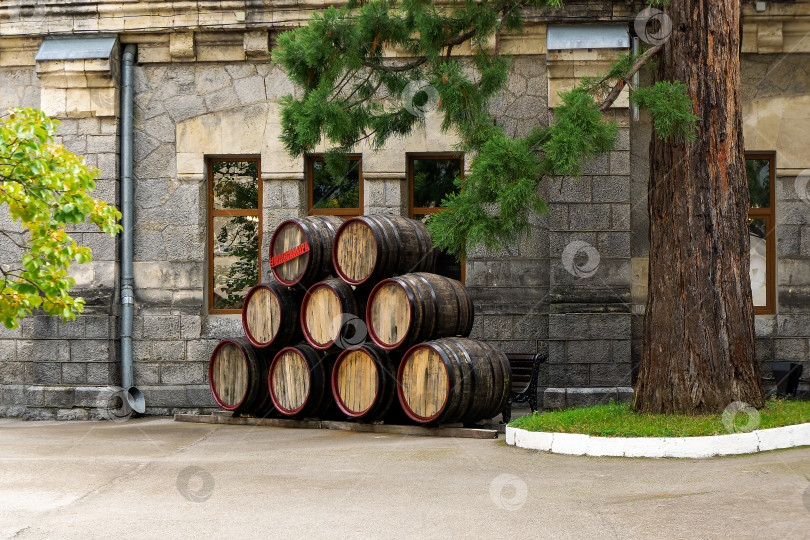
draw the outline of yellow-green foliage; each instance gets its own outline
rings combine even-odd
[[[77,245],[65,229],[67,225],[89,221],[106,233],[114,235],[121,231],[117,221],[121,216],[115,208],[88,195],[95,187],[94,180],[101,172],[86,165],[84,159],[53,143],[53,138],[58,122],[47,117],[43,112],[32,109],[14,109],[8,119],[0,120],[0,206],[6,206],[11,219],[21,223],[25,232],[21,234],[0,230],[4,242],[15,244],[23,253],[19,260],[3,260],[0,266],[0,319],[7,328],[15,328],[21,320],[38,308],[53,316],[70,321],[83,311],[84,299],[71,297],[69,293],[76,281],[66,273],[72,262],[81,264],[91,262],[91,249]]]

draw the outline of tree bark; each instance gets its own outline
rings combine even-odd
[[[701,117],[696,140],[686,143],[667,143],[654,136],[650,146],[650,181],[648,191],[650,226],[650,265],[642,356],[633,407],[642,412],[695,414],[718,412],[737,400],[759,408],[764,404],[759,364],[754,353],[754,319],[749,270],[749,239],[747,223],[749,196],[744,164],[740,85],[741,13],[739,0],[674,0],[666,11],[672,20],[672,34],[659,54],[656,80],[678,80],[686,84],[695,103],[695,114]]]

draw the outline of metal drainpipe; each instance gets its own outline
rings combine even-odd
[[[134,313],[133,274],[133,182],[132,178],[133,164],[133,68],[136,52],[136,45],[130,44],[125,47],[123,54],[121,108],[121,145],[120,150],[121,170],[120,179],[122,223],[121,244],[121,325],[120,337],[122,386],[127,403],[132,410],[142,414],[145,410],[145,402],[142,392],[133,385],[132,346],[132,334]]]
[[[632,55],[638,55],[639,51],[639,37],[632,37]],[[639,120],[639,109],[636,104],[632,104],[632,118],[635,122]],[[639,87],[639,73],[637,70],[633,75],[633,85],[634,89]]]

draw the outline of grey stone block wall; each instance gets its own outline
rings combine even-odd
[[[773,362],[795,362],[803,365],[804,370],[799,390],[806,394],[810,386],[810,199],[807,182],[808,171],[784,170],[777,141],[773,141],[771,147],[753,150],[777,150],[777,175],[775,188],[776,202],[776,315],[757,315],[756,331],[757,335],[756,352],[761,364],[766,391],[774,387]],[[742,57],[742,94],[744,100],[763,100],[796,96],[800,99],[810,91],[806,75],[810,65],[810,54],[780,55],[747,55]]]
[[[777,175],[775,188],[776,202],[776,252],[777,257],[776,296],[776,314],[756,316],[756,352],[762,366],[762,374],[767,391],[774,387],[773,362],[797,362],[805,366],[799,391],[807,392],[810,381],[810,349],[807,342],[810,337],[810,199],[805,196],[807,185],[800,180],[807,175],[806,171],[784,170],[785,164],[780,161],[780,148],[775,140],[768,146],[751,150],[777,150]],[[778,55],[759,55],[747,54],[742,56],[742,94],[744,100],[764,100],[795,96],[800,98],[810,91],[806,75],[810,65],[810,54]]]
[[[466,264],[466,285],[470,289],[475,305],[475,323],[471,337],[485,340],[508,353],[528,353],[545,352],[548,335],[549,240],[548,231],[548,216],[532,217],[532,229],[514,245],[498,252],[479,248],[470,251]],[[507,87],[492,103],[492,111],[508,135],[523,136],[536,124],[547,125],[549,116],[546,60],[544,56],[516,57]],[[541,373],[541,385],[546,386],[547,368],[543,365]],[[547,186],[540,185],[541,194],[545,195]]]
[[[603,405],[613,403],[628,403],[632,400],[633,392],[633,387],[606,387],[584,388],[556,388],[552,387],[545,390],[544,395],[544,407],[547,409],[558,409],[578,407],[584,407],[596,405]]]
[[[0,115],[5,116],[8,109],[16,107],[23,107],[40,108],[40,82],[34,70],[30,68],[0,67]]]
[[[381,214],[408,215],[408,182],[405,174],[398,178],[379,178],[369,174],[364,174],[364,214]]]
[[[466,282],[477,306],[473,336],[515,353],[547,352],[549,361],[541,367],[541,396],[548,408],[629,399],[633,368],[640,355],[646,278],[649,119],[633,122],[626,109],[613,113],[620,127],[616,149],[589,162],[581,179],[560,178],[541,184],[540,193],[549,204],[549,214],[533,218],[531,233],[503,251],[473,250],[466,263]],[[279,69],[265,61],[144,64],[135,69],[135,129],[135,383],[145,394],[149,414],[163,414],[180,411],[209,411],[215,407],[207,385],[207,363],[214,346],[223,338],[242,335],[239,316],[207,314],[207,181],[202,174],[178,176],[176,130],[178,121],[273,101],[295,90]],[[85,316],[67,325],[41,316],[28,319],[18,331],[0,330],[0,414],[33,418],[88,418],[96,416],[108,386],[119,384],[117,241],[84,224],[72,232],[79,243],[93,248],[94,263],[76,268],[77,291],[88,299]],[[810,378],[810,216],[810,207],[795,189],[796,175],[781,174],[777,187],[778,315],[757,317],[757,350],[766,380],[772,377],[772,361],[791,360],[805,363],[804,385]],[[508,88],[493,103],[493,113],[509,134],[524,135],[534,124],[549,122],[547,63],[543,55],[516,57]],[[118,123],[113,118],[64,118],[59,140],[103,171],[95,195],[117,205]],[[272,232],[282,220],[306,214],[306,194],[302,160],[300,173],[263,175],[263,257],[267,252]],[[408,204],[406,173],[365,176],[364,212],[406,213]],[[743,59],[744,96],[803,90],[778,78],[791,77],[790,70],[767,71],[767,63],[778,59],[761,57]],[[33,69],[0,68],[0,106],[39,105],[39,81]],[[13,253],[0,239],[0,252]],[[599,258],[593,268],[588,265],[593,253]],[[267,265],[263,265],[263,279],[270,279]]]
[[[80,386],[103,388],[120,383],[117,330],[118,239],[105,234],[91,224],[81,224],[67,229],[77,244],[92,248],[93,262],[73,266],[69,273],[77,281],[72,293],[86,300],[84,312],[75,322],[67,322],[41,315],[24,319],[17,331],[4,330],[5,336],[0,341],[0,414],[36,419],[89,417],[88,407],[75,399],[75,387]],[[55,142],[84,157],[87,164],[100,170],[92,196],[117,206],[119,202],[118,175],[118,119],[87,117],[83,118],[57,118],[60,122]],[[39,107],[40,80],[33,69],[0,70],[0,105],[3,109],[14,106]],[[3,245],[3,254],[13,255]],[[75,407],[85,412],[72,412]]]
[[[756,353],[761,365],[766,391],[774,386],[773,362],[797,362],[805,366],[800,389],[806,392],[810,376],[810,350],[807,345],[810,334],[810,269],[810,244],[810,200],[797,191],[797,176],[806,173],[782,170],[777,142],[773,141],[771,147],[753,150],[777,150],[777,172],[776,185],[771,187],[776,190],[776,249],[777,255],[776,298],[776,315],[757,315],[756,334]],[[810,89],[806,80],[805,70],[810,67],[810,55],[804,54],[788,55],[749,55],[742,56],[742,94],[744,100],[763,100],[776,97],[805,96]]]
[[[628,111],[620,108],[612,113],[620,128],[616,146],[613,152],[600,155],[585,166],[583,176],[577,179],[559,178],[551,181],[546,192],[549,205],[549,260],[548,379],[543,402],[545,408],[593,404],[617,397],[615,388],[631,386],[631,323],[630,319],[631,253],[631,219],[630,137]]]
[[[631,334],[632,343],[631,366],[631,381],[635,383],[641,356],[643,340],[644,309],[646,304],[647,286],[647,270],[649,254],[649,224],[648,201],[649,165],[649,151],[652,132],[649,114],[645,111],[639,111],[638,117],[634,118],[631,110],[630,148],[631,166],[630,175],[631,267]],[[650,74],[643,69],[640,75],[642,85],[650,84]]]
[[[195,90],[196,79],[204,89],[212,70],[185,64],[136,69],[135,150],[135,289],[137,313],[134,338],[135,384],[145,393],[149,414],[209,410],[215,407],[207,385],[207,359],[216,340],[209,339],[208,330],[216,334],[221,324],[204,325],[203,294],[205,280],[206,196],[204,181],[179,181],[176,170],[175,122],[208,111],[202,101],[208,92]],[[118,240],[98,231],[94,226],[83,224],[70,230],[77,242],[92,249],[94,262],[71,269],[77,282],[74,292],[87,300],[84,314],[71,324],[39,315],[25,320],[17,332],[5,331],[0,336],[0,414],[35,419],[83,419],[103,417],[110,405],[110,397],[120,383],[118,303],[119,266]],[[87,163],[101,170],[94,196],[115,205],[119,205],[118,160],[119,123],[117,119],[92,117],[62,118],[56,142],[85,157]],[[33,69],[0,70],[0,80],[13,82],[0,93],[0,104],[38,106],[39,82]],[[229,324],[229,335],[239,335],[240,325]],[[209,99],[211,107],[219,107],[228,100],[223,100]],[[258,72],[253,64],[241,72]],[[229,86],[228,96],[236,91]]]
[[[278,68],[261,61],[236,64],[147,64],[135,68],[135,286],[134,371],[136,385],[144,392],[149,412],[156,413],[215,407],[207,386],[207,362],[214,347],[221,338],[243,335],[237,316],[208,316],[206,302],[207,180],[177,176],[176,123],[202,115],[275,99],[294,90]],[[549,294],[551,284],[572,284],[559,268],[560,249],[574,236],[588,239],[604,253],[606,276],[626,272],[620,261],[627,258],[627,178],[626,133],[622,129],[618,150],[593,162],[582,181],[540,186],[543,194],[552,204],[551,215],[535,217],[531,234],[501,253],[476,249],[467,260],[467,284],[473,294],[477,314],[473,335],[509,352],[547,352],[549,336]],[[82,290],[96,319],[82,318],[71,326],[53,331],[45,318],[33,323],[43,327],[36,339],[51,348],[62,345],[67,355],[59,365],[17,361],[17,342],[13,348],[15,359],[3,368],[11,384],[36,380],[43,388],[117,383],[116,299],[117,245],[86,227],[76,232],[79,241],[94,248],[97,260],[80,277],[93,286]],[[545,56],[516,57],[508,88],[492,104],[497,119],[511,135],[524,135],[535,123],[548,123],[548,89]],[[83,117],[65,120],[60,141],[105,172],[98,193],[117,204],[117,122]],[[306,196],[302,162],[302,176],[263,178],[263,255],[267,251],[272,232],[282,220],[306,214]],[[365,175],[364,212],[407,214],[408,199],[406,175],[400,177]],[[560,370],[550,364],[541,367],[541,385],[562,384],[577,386],[592,380],[615,386],[623,380],[613,366],[597,367],[590,373],[590,360],[581,357],[569,362],[570,382],[560,383]],[[53,412],[69,410],[67,392],[49,392],[38,405]],[[112,332],[105,343],[102,327]],[[263,279],[269,279],[268,267],[263,266]],[[569,359],[575,355],[577,344],[572,344]],[[583,377],[578,366],[589,368]]]
[[[67,322],[40,315],[25,319],[17,331],[5,331],[8,338],[0,340],[0,414],[23,417],[29,419],[52,419],[66,417],[89,418],[89,409],[95,409],[96,417],[101,415],[98,397],[89,404],[87,399],[77,399],[76,387],[94,388],[98,395],[106,388],[120,384],[120,369],[118,361],[117,317],[97,314],[84,315],[75,322]],[[88,409],[87,414],[68,412],[74,408]]]
[[[265,63],[246,62],[238,64],[147,64],[136,68],[135,128],[136,136],[135,198],[136,202],[135,271],[136,316],[134,323],[134,380],[144,394],[148,414],[166,414],[183,411],[210,411],[217,407],[208,388],[208,361],[215,346],[221,339],[243,335],[239,315],[208,315],[206,301],[207,279],[207,179],[199,178],[179,178],[177,173],[175,132],[177,123],[193,117],[277,98],[293,89],[290,85],[282,84],[280,70]],[[263,178],[263,243],[260,254],[266,256],[272,231],[284,220],[305,214],[305,183],[299,178]],[[263,264],[263,279],[269,279],[269,269]]]

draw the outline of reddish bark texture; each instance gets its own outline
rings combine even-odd
[[[740,89],[741,12],[739,0],[674,0],[666,10],[672,21],[672,35],[658,56],[657,80],[679,80],[686,84],[695,103],[695,114],[701,117],[698,136],[693,142],[672,144],[654,137],[650,147],[649,213],[650,217],[650,270],[643,348],[634,404],[635,409],[646,412],[697,414],[721,411],[734,401],[743,401],[760,408],[763,404],[760,370],[754,351],[754,320],[749,273],[749,239],[747,225],[749,197],[744,165]]]

